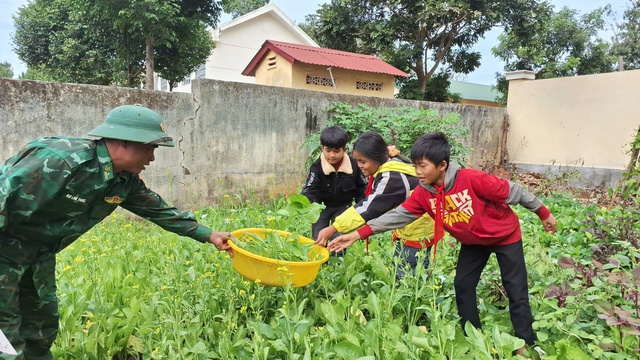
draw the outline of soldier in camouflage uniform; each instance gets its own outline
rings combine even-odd
[[[101,139],[50,137],[38,139],[28,144],[17,154],[0,166],[0,327],[19,355],[0,354],[0,359],[53,359],[50,348],[57,334],[59,314],[56,293],[55,272],[56,254],[110,214],[119,206],[153,222],[166,230],[204,242],[208,242],[233,255],[227,241],[229,233],[217,232],[197,223],[192,212],[182,212],[165,202],[158,194],[147,188],[138,175],[154,158],[154,150],[159,146],[174,146],[171,138],[166,136],[160,115],[140,105],[126,105],[113,109],[102,124],[88,134]]]

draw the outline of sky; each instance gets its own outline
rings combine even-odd
[[[26,65],[20,61],[14,52],[11,37],[14,32],[13,19],[19,8],[27,4],[30,0],[2,0],[4,10],[0,12],[0,62],[10,62],[15,79],[26,70]],[[503,67],[502,62],[491,55],[491,48],[497,44],[497,37],[500,33],[500,29],[495,29],[486,34],[485,38],[477,43],[474,49],[482,54],[481,66],[472,73],[465,76],[462,80],[478,84],[491,85],[495,84],[495,72],[501,72]],[[273,0],[270,2],[276,5],[290,18],[296,23],[304,22],[305,15],[313,13],[323,4],[330,0]],[[550,0],[557,10],[565,6],[579,10],[582,15],[596,8],[610,4],[620,20],[629,0]],[[221,22],[226,22],[229,18],[223,18]],[[604,36],[607,41],[611,36]]]

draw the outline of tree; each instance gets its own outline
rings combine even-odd
[[[187,22],[182,26],[177,26],[175,30],[178,37],[186,40],[170,46],[163,46],[156,49],[157,59],[155,70],[161,77],[169,82],[169,90],[172,90],[176,84],[197,69],[201,64],[205,63],[215,45],[211,36],[202,23],[192,22]]]
[[[504,71],[525,70],[532,70],[537,72],[536,78],[550,78],[601,73],[614,71],[615,57],[611,51],[611,45],[599,37],[599,31],[604,29],[605,25],[604,16],[607,8],[600,8],[581,16],[577,10],[565,7],[555,13],[551,7],[539,12],[534,25],[530,27],[531,31],[527,34],[521,34],[510,31],[506,31],[499,36],[499,44],[492,49],[493,54],[505,62]],[[497,74],[498,83],[497,88],[502,94],[500,102],[505,103],[508,86],[503,74]]]
[[[153,89],[153,73],[157,49],[179,47],[181,43],[205,43],[187,37],[196,36],[201,39],[206,33],[206,25],[214,26],[222,10],[218,2],[206,0],[144,0],[132,2],[128,0],[35,0],[20,9],[14,19],[16,26],[14,44],[19,57],[30,67],[37,67],[39,73],[46,73],[58,81],[139,86],[146,68],[147,89]],[[164,71],[190,73],[194,69],[175,69],[185,62],[165,62]],[[202,48],[198,48],[197,54],[203,60],[207,58],[201,56]],[[213,44],[209,42],[210,47],[206,53],[210,54]],[[185,27],[196,31],[180,31]]]
[[[624,67],[626,69],[640,69],[640,0],[630,1],[630,2],[624,13],[623,18],[624,22],[619,27],[620,32],[618,36],[618,41],[615,45],[615,52],[619,55],[623,57]]]
[[[19,76],[20,79],[25,80],[33,80],[42,81],[53,82],[57,81],[55,77],[43,66],[34,66],[28,67],[26,71]]]
[[[9,62],[0,62],[0,78],[13,78],[14,73],[13,72],[11,65]]]
[[[224,12],[228,14],[231,14],[233,19],[243,15],[257,9],[270,3],[270,0],[223,0],[221,1]]]
[[[480,53],[471,50],[472,46],[488,31],[495,26],[500,25],[518,32],[526,32],[529,17],[534,17],[539,0],[455,0],[451,1],[429,0],[333,0],[328,4],[324,4],[316,13],[306,17],[311,34],[322,46],[347,51],[376,55],[398,68],[413,75],[405,84],[414,87],[404,92],[415,98],[425,97],[427,85],[432,77],[439,73],[439,78],[448,77],[451,72],[469,73],[480,65]],[[442,97],[443,90],[433,92]]]

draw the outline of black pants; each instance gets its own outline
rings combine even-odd
[[[352,205],[350,204],[344,204],[346,205],[334,206],[327,206],[322,210],[320,215],[318,219],[312,226],[312,238],[316,240],[320,231],[324,228],[329,226],[335,221],[336,217],[343,213],[347,209]],[[345,251],[341,251],[337,253],[331,253],[332,256],[343,256]],[[331,240],[335,238],[341,234],[336,232],[332,237]]]
[[[463,327],[467,321],[480,330],[481,326],[477,305],[477,298],[476,289],[482,272],[491,254],[495,252],[501,273],[502,282],[508,297],[511,320],[516,336],[524,340],[528,345],[532,345],[535,341],[532,327],[533,319],[529,302],[526,265],[525,265],[522,241],[516,243],[502,246],[462,245],[458,259],[454,283],[458,310]]]

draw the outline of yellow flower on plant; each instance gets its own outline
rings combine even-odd
[[[239,289],[239,294],[242,295],[243,295],[247,292],[243,289],[241,289],[240,291]]]
[[[247,306],[242,306],[240,310],[240,312],[241,314],[245,312],[246,312],[247,308]]]
[[[225,193],[224,198],[229,198],[230,197],[227,193],[226,195]]]
[[[73,268],[72,267],[72,266],[67,265],[63,270],[63,271],[67,271]]]

